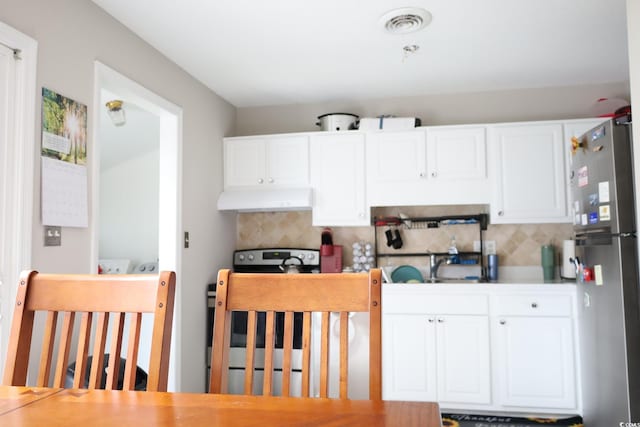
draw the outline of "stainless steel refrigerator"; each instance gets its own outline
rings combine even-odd
[[[607,120],[573,141],[570,164],[570,176],[574,218],[576,279],[580,299],[579,319],[582,377],[584,425],[603,426],[618,425],[622,422],[640,422],[640,310],[635,202],[632,157],[631,114]]]

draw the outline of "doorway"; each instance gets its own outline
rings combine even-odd
[[[0,367],[4,367],[13,309],[20,271],[31,267],[31,243],[33,223],[34,169],[36,106],[36,82],[37,42],[24,34],[0,22],[1,67],[0,78],[0,251]]]
[[[182,228],[181,219],[181,147],[182,109],[96,60],[94,67],[94,128],[95,154],[92,158],[93,177],[92,186],[92,250],[93,270],[97,269],[101,249],[100,232],[102,226],[100,215],[109,215],[100,205],[102,186],[101,163],[110,159],[101,159],[103,145],[107,143],[106,137],[101,131],[102,122],[106,119],[104,97],[113,97],[124,101],[123,108],[130,105],[130,115],[143,115],[149,127],[148,133],[157,135],[157,152],[156,156],[157,168],[152,172],[153,185],[158,188],[156,202],[148,202],[145,207],[157,203],[156,213],[149,213],[157,227],[147,238],[152,240],[156,235],[158,240],[147,246],[146,258],[136,259],[136,265],[140,264],[142,259],[150,261],[155,256],[160,270],[172,270],[176,272],[176,295],[168,387],[169,391],[179,391],[180,377],[179,373],[181,341],[180,331],[181,319],[181,245],[180,232]],[[139,177],[131,176],[128,182],[134,186]],[[149,164],[149,157],[154,158],[154,154],[150,152],[144,155],[147,159],[144,164]],[[123,153],[128,159],[132,158],[132,148]],[[121,243],[129,246],[127,239]],[[111,186],[114,180],[109,180]],[[106,250],[102,244],[102,251]],[[157,256],[153,255],[157,249]]]

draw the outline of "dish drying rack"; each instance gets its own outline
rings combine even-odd
[[[481,277],[482,280],[486,279],[484,260],[482,249],[484,247],[483,242],[483,231],[486,231],[488,226],[488,214],[482,212],[481,214],[459,215],[434,216],[430,217],[374,217],[372,221],[375,228],[392,226],[401,227],[406,230],[425,229],[433,229],[445,226],[458,225],[477,225],[479,234],[480,251],[459,251],[458,255],[461,261],[459,265],[470,265],[464,260],[478,260],[472,264],[480,265]],[[401,252],[384,252],[378,249],[378,235],[377,230],[374,234],[376,254],[376,260],[382,257],[411,257],[436,255],[437,257],[450,256],[450,252],[421,252],[417,253]]]

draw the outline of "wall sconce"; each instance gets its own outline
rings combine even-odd
[[[108,114],[112,121],[115,126],[121,126],[125,124],[126,120],[125,116],[125,112],[122,108],[123,100],[113,100],[106,103],[106,107],[108,108]]]

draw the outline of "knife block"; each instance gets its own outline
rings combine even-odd
[[[342,259],[343,249],[342,245],[333,245],[333,255],[321,255],[320,260],[320,273],[338,273],[342,272],[342,266],[343,268]]]

